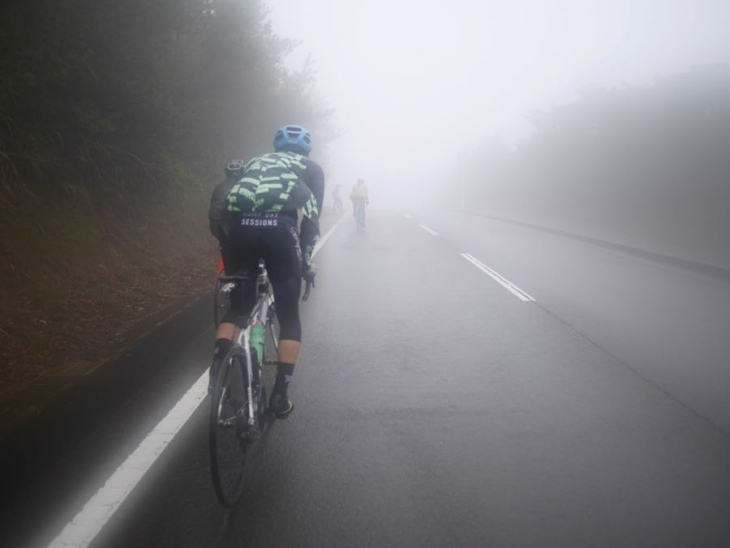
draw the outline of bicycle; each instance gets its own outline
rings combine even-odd
[[[355,202],[354,206],[355,208],[355,214],[357,229],[359,232],[365,228],[365,203],[362,201],[359,202]]]
[[[209,420],[209,445],[212,481],[217,498],[224,507],[232,507],[237,503],[244,490],[243,474],[246,458],[252,448],[265,432],[267,423],[273,422],[274,416],[267,411],[267,387],[273,386],[278,346],[278,338],[274,296],[263,261],[260,261],[256,278],[246,274],[239,276],[220,276],[219,281],[224,284],[243,285],[256,282],[256,302],[234,339],[232,348],[220,362],[214,379]],[[302,301],[309,299],[310,285],[308,281]]]

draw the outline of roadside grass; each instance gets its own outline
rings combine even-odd
[[[61,303],[62,303],[65,296],[62,291],[61,287],[47,283],[41,283],[32,292],[30,296],[30,300],[35,309],[41,313],[46,310],[48,310]]]
[[[27,198],[27,203],[0,208],[0,251],[5,259],[0,264],[0,399],[17,391],[48,369],[79,360],[102,359],[120,336],[153,313],[183,300],[188,300],[208,290],[215,270],[215,243],[207,233],[206,217],[207,201],[200,198],[190,201],[184,209],[179,196],[172,197],[174,208],[161,202],[145,209],[137,204],[116,208],[108,204],[104,208],[92,207],[85,196],[78,201],[68,200],[63,204],[37,197]],[[203,194],[197,189],[190,189],[187,196]]]
[[[39,332],[32,335],[28,341],[32,350],[37,351],[44,351],[50,349],[53,343],[53,339],[52,335],[43,332]]]

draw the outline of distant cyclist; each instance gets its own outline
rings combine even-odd
[[[333,208],[334,212],[338,215],[342,213],[344,209],[344,207],[340,193],[340,190],[342,186],[341,184],[337,184],[332,194],[333,198]]]
[[[225,179],[216,186],[212,194],[209,211],[209,228],[212,235],[218,239],[222,255],[225,251],[226,234],[221,223],[227,197],[232,188],[240,179],[243,173],[244,163],[242,160],[232,160],[225,166]],[[225,261],[219,261],[218,275],[222,272],[220,264]]]
[[[324,173],[320,166],[308,158],[312,143],[310,133],[301,126],[289,125],[277,130],[274,139],[274,152],[250,159],[244,166],[242,176],[229,192],[222,215],[222,225],[225,236],[225,270],[230,274],[246,271],[255,272],[260,258],[264,258],[273,289],[280,328],[276,378],[269,404],[270,410],[279,418],[287,417],[294,407],[286,392],[293,374],[301,340],[301,324],[299,314],[299,302],[302,278],[313,280],[316,272],[312,264],[313,249],[319,234],[319,219],[324,193]],[[231,347],[236,325],[241,325],[255,298],[255,284],[247,284],[247,294],[241,297],[233,295],[231,310],[224,318],[216,332],[216,340],[211,380],[215,374],[214,367]],[[297,228],[297,211],[302,211],[301,230]]]
[[[362,209],[362,225],[365,226],[365,206],[369,205],[368,192],[367,187],[363,178],[359,178],[356,183],[352,188],[350,195],[350,198],[353,204],[353,216],[357,217],[358,209]]]

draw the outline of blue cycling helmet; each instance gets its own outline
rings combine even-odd
[[[295,125],[285,125],[276,132],[273,143],[275,151],[291,151],[300,153],[306,155],[312,150],[312,141],[310,133],[304,127]]]

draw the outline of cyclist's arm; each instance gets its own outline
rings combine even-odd
[[[302,216],[300,228],[300,244],[302,251],[302,261],[303,271],[306,272],[312,265],[312,257],[315,245],[319,237],[319,226],[318,219],[310,218],[306,214]]]

